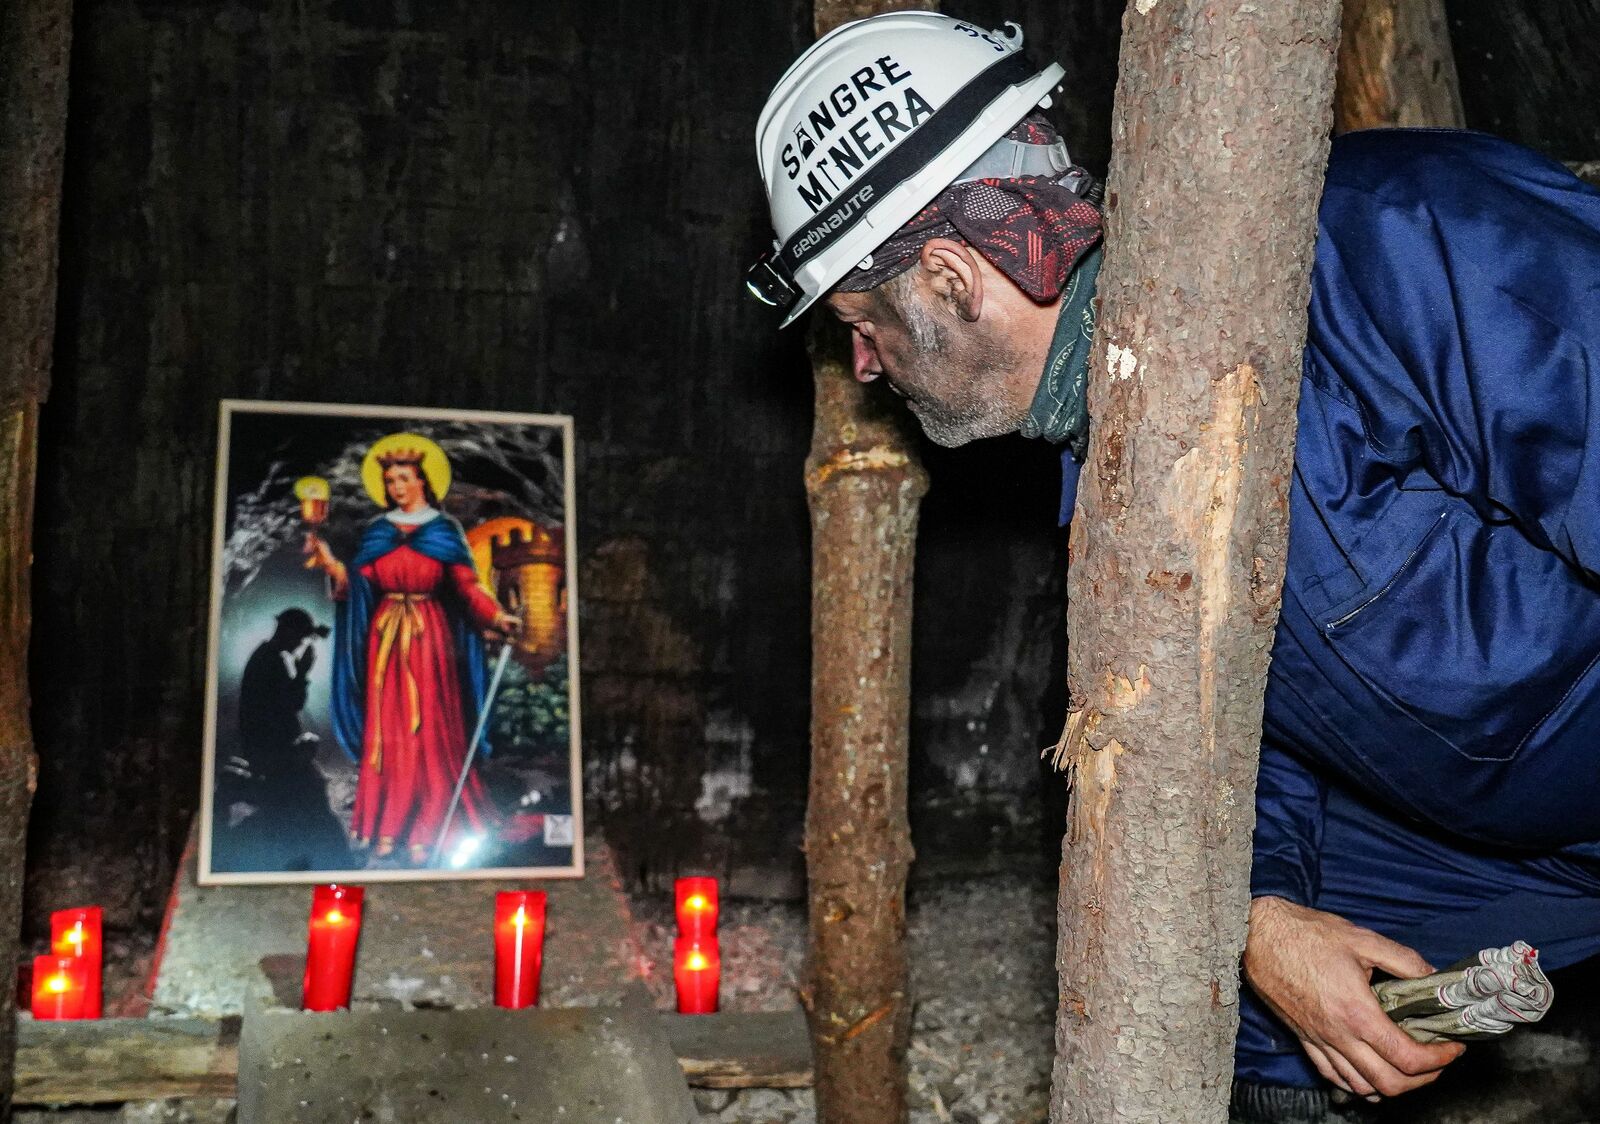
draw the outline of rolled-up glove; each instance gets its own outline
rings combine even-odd
[[[1483,1040],[1504,1034],[1518,1026],[1540,1021],[1553,1002],[1553,987],[1538,965],[1538,952],[1522,940],[1502,948],[1486,949],[1446,969],[1418,979],[1388,979],[1373,985],[1373,991],[1385,1012],[1415,1040],[1422,1042]]]

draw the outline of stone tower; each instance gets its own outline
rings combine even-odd
[[[533,523],[529,529],[512,530],[492,539],[491,556],[501,600],[523,619],[523,627],[517,643],[518,660],[535,676],[565,653],[567,639],[566,558],[564,528],[546,528]]]

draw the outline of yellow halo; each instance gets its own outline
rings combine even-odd
[[[378,506],[387,507],[387,500],[379,458],[400,450],[420,451],[422,455],[422,470],[437,500],[442,500],[450,488],[452,479],[450,462],[443,450],[432,440],[414,433],[400,432],[382,437],[369,448],[363,460],[362,479],[367,493]]]

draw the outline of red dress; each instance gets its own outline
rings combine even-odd
[[[386,849],[400,845],[431,849],[436,841],[472,735],[463,703],[450,615],[465,611],[473,628],[490,629],[499,611],[496,601],[483,590],[471,565],[440,563],[403,544],[359,570],[372,587],[375,598],[366,655],[365,733],[351,827],[352,834],[362,846],[375,840]],[[468,776],[452,827],[452,839],[464,828],[482,832],[491,807],[475,771]]]

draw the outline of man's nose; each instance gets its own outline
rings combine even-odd
[[[852,330],[853,356],[853,372],[858,381],[865,383],[873,381],[881,374],[881,369],[875,349],[870,342],[858,331]]]

